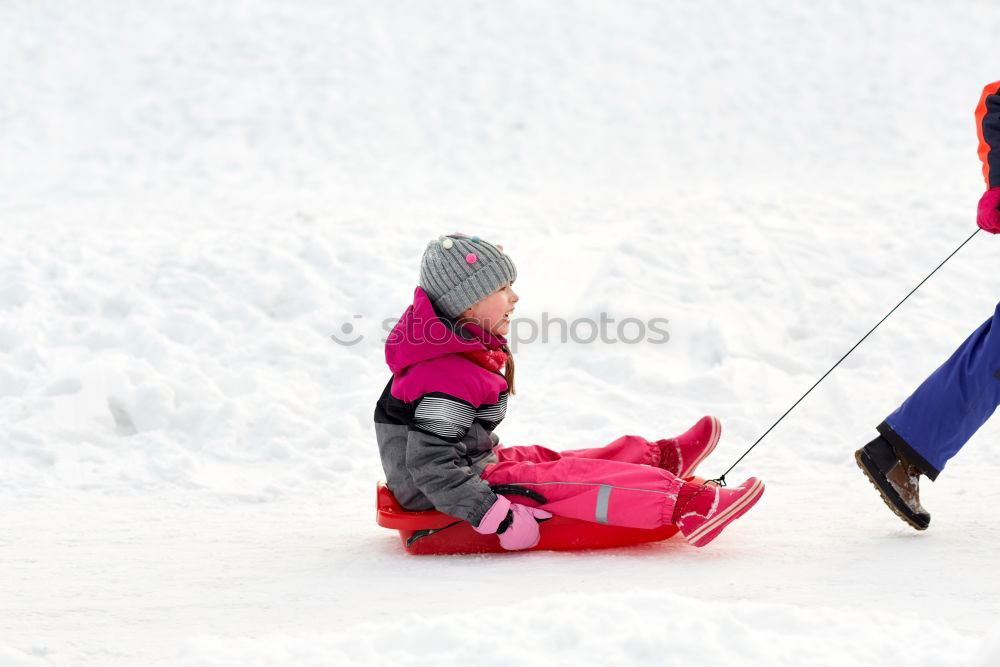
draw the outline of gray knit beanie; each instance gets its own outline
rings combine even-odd
[[[503,252],[501,248],[476,236],[455,233],[442,236],[428,243],[421,261],[420,276],[420,285],[428,295],[434,307],[447,317],[456,318],[469,307],[516,278],[516,268],[510,257]]]

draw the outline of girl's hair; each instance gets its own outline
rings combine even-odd
[[[515,365],[513,356],[508,345],[504,344],[500,349],[506,353],[507,357],[504,370],[504,376],[508,386],[509,395],[515,395],[514,377],[515,375]]]

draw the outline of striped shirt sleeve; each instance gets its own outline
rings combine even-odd
[[[419,399],[415,407],[413,419],[413,427],[452,442],[461,440],[465,436],[472,424],[476,416],[476,409],[469,403],[450,395],[439,393],[431,393],[423,396]]]

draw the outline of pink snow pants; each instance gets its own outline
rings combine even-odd
[[[549,501],[540,507],[557,515],[599,523],[621,526],[652,529],[672,522],[674,504],[683,481],[671,473],[658,467],[660,446],[656,443],[634,435],[625,435],[602,447],[557,452],[539,445],[500,447],[494,450],[500,461],[486,467],[481,477],[492,485],[511,484],[525,487],[541,493]],[[512,502],[534,503],[512,495]]]

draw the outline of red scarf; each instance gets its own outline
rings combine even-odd
[[[499,349],[491,350],[484,347],[478,350],[462,352],[463,356],[475,362],[479,365],[491,371],[498,371],[505,363],[507,359],[507,355],[503,350]]]

